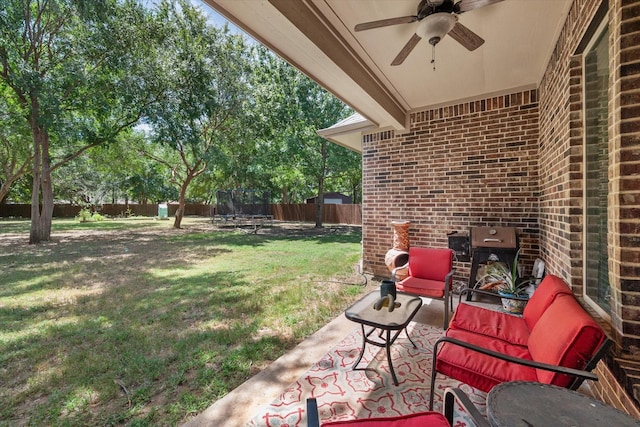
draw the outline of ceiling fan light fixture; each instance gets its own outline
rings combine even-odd
[[[430,44],[435,46],[453,28],[457,21],[457,17],[453,14],[443,12],[439,12],[427,16],[420,22],[415,33],[423,39],[427,40]]]

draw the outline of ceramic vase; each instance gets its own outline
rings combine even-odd
[[[390,272],[408,262],[409,238],[409,231],[410,221],[392,221],[391,224],[393,228],[393,248],[388,251],[385,256],[385,263]],[[397,280],[402,280],[407,277],[408,271],[405,269],[397,272],[396,277]]]
[[[503,309],[507,312],[513,314],[518,314],[518,315],[522,314],[526,305],[529,300],[519,300],[507,298],[501,298],[502,304]],[[500,295],[505,296],[514,296],[511,294],[499,292]]]

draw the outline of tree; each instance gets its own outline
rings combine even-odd
[[[56,200],[65,200],[81,205],[98,205],[104,203],[115,203],[122,200],[134,200],[142,203],[166,201],[177,197],[177,191],[168,183],[169,177],[158,164],[139,154],[148,144],[143,133],[139,131],[124,131],[113,142],[96,147],[53,171],[52,177],[56,183]]]
[[[0,81],[0,126],[0,203],[5,200],[13,184],[30,172],[30,168],[33,156],[30,146],[24,142],[29,140],[29,128],[22,117],[23,113],[8,87]]]
[[[170,2],[165,0],[158,7],[158,17],[168,31],[162,47],[165,56],[161,73],[166,87],[165,96],[149,111],[148,120],[152,130],[152,140],[171,148],[177,153],[177,160],[158,156],[147,150],[147,155],[171,169],[171,180],[179,189],[179,205],[175,215],[174,228],[180,228],[188,188],[194,179],[205,172],[209,164],[220,161],[223,155],[223,148],[228,149],[238,143],[234,138],[234,120],[242,113],[247,91],[247,75],[249,71],[248,51],[241,36],[230,34],[227,28],[221,29],[209,26],[204,15],[187,1]]]
[[[5,0],[0,19],[0,75],[3,87],[8,89],[24,114],[23,118],[30,131],[33,181],[31,199],[31,219],[30,244],[50,240],[54,197],[52,171],[98,145],[111,142],[121,132],[137,123],[144,108],[156,99],[155,77],[150,73],[156,45],[152,39],[157,34],[162,34],[161,28],[153,28],[144,9],[135,1],[100,0],[89,2],[77,0]]]
[[[338,166],[360,168],[359,157],[357,162],[348,164],[338,159],[347,155],[346,149],[335,145],[318,136],[316,131],[330,126],[351,114],[351,110],[343,103],[290,65],[276,58],[267,52],[259,52],[258,57],[262,68],[255,67],[256,73],[253,90],[257,99],[258,111],[262,112],[262,134],[272,150],[271,161],[277,163],[277,170],[284,172],[272,179],[282,184],[283,200],[294,185],[301,182],[308,188],[314,188],[317,196],[316,209],[316,227],[322,227],[322,209],[326,180],[335,173],[339,173]]]
[[[329,144],[330,156],[329,164],[333,166],[327,177],[327,191],[345,192],[351,195],[353,203],[361,203],[362,181],[361,154],[341,146]]]

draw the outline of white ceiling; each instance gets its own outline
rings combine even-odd
[[[459,14],[460,22],[484,39],[485,43],[475,51],[468,51],[450,37],[445,37],[435,48],[435,71],[432,63],[432,46],[422,39],[402,65],[396,66],[389,65],[415,31],[418,23],[405,24],[356,32],[352,29],[358,23],[402,16],[415,15],[419,0],[203,0],[228,19],[322,85],[380,128],[405,129],[409,112],[450,103],[538,87],[573,0],[506,0]],[[357,137],[354,142],[342,143],[360,145]]]

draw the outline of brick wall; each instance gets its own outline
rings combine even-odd
[[[640,49],[640,2],[625,0],[610,0],[608,5],[609,41],[609,148],[608,173],[609,183],[608,210],[609,280],[611,287],[611,308],[610,319],[605,319],[615,343],[614,356],[607,359],[607,365],[600,364],[599,373],[604,381],[594,385],[600,398],[617,407],[640,399],[637,362],[640,358],[640,156]],[[601,4],[600,0],[575,0],[540,88],[540,157],[541,171],[540,244],[549,271],[564,277],[578,296],[583,294],[583,151],[584,137],[582,55],[578,51],[586,30]],[[637,402],[633,410],[637,416]]]
[[[388,276],[389,272],[384,264],[384,254],[392,246],[393,232],[390,223],[393,219],[411,221],[410,234],[411,245],[420,246],[446,247],[448,243],[447,234],[453,231],[466,232],[472,226],[505,226],[518,228],[523,261],[530,267],[538,252],[538,92],[533,90],[479,100],[411,114],[409,132],[400,135],[393,132],[382,132],[365,135],[363,139],[363,222],[366,226],[363,231],[364,259],[365,270],[378,276]],[[468,281],[469,262],[456,262],[457,271],[456,279]]]
[[[597,382],[589,382],[590,389],[594,396],[603,401],[619,409],[640,420],[640,410],[632,397],[634,395],[626,392],[620,385],[618,378],[606,364],[601,361],[598,365],[595,371],[599,378]],[[638,397],[636,392],[636,402]],[[631,367],[625,367],[626,370]]]
[[[540,143],[539,160],[541,181],[540,192],[540,240],[542,256],[547,262],[547,270],[564,278],[572,287],[576,294],[582,294],[582,254],[583,156],[584,139],[582,109],[582,59],[573,55],[599,5],[600,0],[576,0],[572,7],[540,87]]]
[[[612,78],[610,104],[609,197],[609,226],[610,258],[609,263],[610,279],[614,288],[612,294],[612,323],[618,334],[617,341],[623,357],[640,361],[640,3],[636,1],[610,0],[610,31],[613,35],[610,44],[610,74]],[[640,379],[635,386],[640,388]]]
[[[613,352],[596,368],[601,380],[591,386],[595,394],[604,401],[639,417],[640,385],[640,201],[640,0],[574,0],[556,46],[538,90],[479,100],[410,114],[410,130],[404,135],[389,131],[363,135],[363,238],[365,271],[381,276],[388,276],[383,257],[392,244],[391,219],[412,221],[410,236],[412,245],[447,246],[447,232],[465,231],[472,225],[518,226],[526,261],[540,254],[547,264],[547,272],[564,277],[579,298],[583,291],[583,215],[584,157],[582,49],[602,4],[608,14],[609,32],[609,188],[608,211],[609,276],[612,290],[611,317],[602,319],[615,343]],[[457,263],[457,279],[467,281],[469,263]]]

